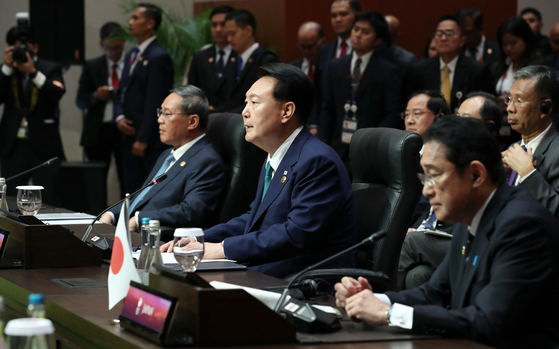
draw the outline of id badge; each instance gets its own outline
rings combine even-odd
[[[357,129],[357,120],[356,120],[352,118],[346,117],[343,122],[342,135],[342,142],[348,144],[349,144],[353,135]]]

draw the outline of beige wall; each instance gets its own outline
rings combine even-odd
[[[63,74],[67,91],[60,102],[61,114],[61,123],[60,127],[65,153],[68,161],[81,161],[83,157],[82,149],[79,145],[82,123],[82,112],[75,104],[78,86],[78,81],[82,70],[80,66],[73,65]],[[126,26],[129,15],[124,13],[120,7],[121,1],[115,0],[85,0],[85,56],[87,60],[103,54],[99,44],[99,29],[106,21],[116,21]],[[6,49],[5,35],[11,26],[15,25],[15,13],[20,12],[27,12],[29,8],[29,1],[19,0],[0,0],[0,48],[2,52]],[[194,0],[157,0],[152,2],[172,8],[177,15],[192,16]],[[117,200],[119,196],[116,175],[113,165],[109,175],[109,203]]]

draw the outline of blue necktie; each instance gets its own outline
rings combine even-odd
[[[273,171],[274,171],[270,163],[269,161],[267,164],[264,186],[262,198],[263,199],[266,193],[271,182]]]
[[[141,191],[133,201],[130,207],[130,211],[128,211],[132,214],[133,213],[135,208],[139,203],[151,189],[154,186],[151,186]],[[174,159],[174,157],[172,153],[170,153],[158,171],[153,178],[155,178],[164,173]]]
[[[237,72],[236,76],[239,77],[241,75],[243,66],[243,61],[241,56],[238,56],[237,61]]]
[[[132,66],[136,59],[140,50],[139,49],[138,47],[134,47],[136,48],[132,49],[130,59],[130,67]]]
[[[423,222],[423,225],[425,229],[431,229],[435,230],[436,229],[435,224],[436,218],[437,220],[435,211],[431,208],[431,211],[429,216],[426,221]]]

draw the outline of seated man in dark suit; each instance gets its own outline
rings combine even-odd
[[[559,106],[559,72],[545,66],[526,66],[515,73],[515,82],[506,101],[507,105],[508,121],[514,131],[520,133],[522,140],[503,152],[503,161],[509,170],[508,179],[508,184],[522,187],[527,190],[530,195],[548,209],[557,217],[559,217],[559,133],[552,123],[552,116]]]
[[[37,54],[39,50],[34,31],[30,28],[25,34],[17,27],[12,27],[6,35],[6,41],[9,46],[3,53],[4,62],[0,72],[0,104],[3,104],[3,112],[0,124],[0,161],[2,177],[8,178],[41,164],[55,156],[61,161],[65,160],[64,152],[59,129],[60,117],[59,101],[66,92],[62,72],[62,67],[58,64],[41,59]],[[8,186],[8,196],[17,196],[17,185],[27,185],[30,179],[37,185],[45,186],[42,192],[43,203],[56,206],[60,205],[60,162],[56,161],[49,166],[45,166],[11,181]],[[31,52],[20,53],[19,59],[14,59],[15,47],[19,48],[24,44]]]
[[[334,151],[317,138],[312,136],[305,126],[313,103],[314,92],[310,80],[300,69],[288,64],[272,64],[262,68],[263,75],[246,94],[246,106],[243,113],[246,130],[246,140],[266,151],[269,155],[261,171],[256,197],[246,214],[204,231],[205,245],[204,259],[227,258],[251,265],[251,269],[280,278],[284,278],[356,243],[357,236],[351,184],[346,170]],[[329,267],[350,267],[355,265],[355,255],[349,254],[335,260]],[[162,247],[163,251],[172,251],[172,242]]]
[[[492,72],[493,74],[500,57],[500,49],[497,43],[491,41],[486,38],[483,32],[484,26],[484,14],[480,9],[473,7],[459,10],[457,13],[458,18],[462,24],[466,40],[463,49],[465,56],[474,60],[485,63]]]
[[[322,86],[323,90],[318,133],[320,138],[333,147],[349,170],[349,144],[352,136],[356,129],[368,127],[401,127],[400,111],[401,111],[400,79],[397,67],[379,54],[376,49],[381,43],[390,41],[386,20],[380,13],[373,11],[367,11],[357,14],[351,36],[353,53],[335,60],[329,64]]]
[[[154,178],[164,173],[168,174],[165,181],[143,190],[130,202],[130,231],[136,231],[143,217],[159,220],[162,225],[174,227],[204,227],[205,221],[216,208],[224,185],[224,169],[222,160],[205,136],[205,130],[208,120],[209,104],[202,91],[194,85],[177,87],[165,100],[157,112],[161,142],[173,147],[161,153],[154,167],[144,183],[145,185]],[[109,224],[116,222],[120,213],[120,204],[100,217],[102,222]]]
[[[122,147],[121,140],[122,136],[113,120],[113,108],[114,92],[118,87],[124,66],[124,40],[116,38],[122,29],[117,22],[108,22],[101,27],[100,34],[101,39],[100,44],[106,54],[85,62],[79,82],[76,104],[80,109],[87,110],[83,125],[80,144],[83,147],[89,161],[101,161],[110,164],[112,156],[114,155],[122,197],[124,194],[122,171]]]
[[[226,79],[231,78],[231,74],[226,74],[227,70],[236,71],[236,60],[237,54],[228,42],[225,27],[225,21],[226,15],[234,10],[231,6],[220,6],[213,9],[210,15],[211,31],[215,44],[205,49],[195,53],[190,64],[188,75],[188,83],[201,88],[207,97],[210,104],[210,112],[212,112],[224,102],[228,92],[226,89],[227,85]]]
[[[361,277],[357,280],[345,276],[336,286],[336,304],[345,309],[350,318],[366,322],[374,326],[389,325],[410,329],[413,334],[429,334],[465,338],[493,346],[516,348],[555,348],[559,342],[559,320],[555,311],[559,306],[557,291],[559,284],[559,224],[556,218],[536,201],[523,189],[507,186],[497,142],[478,120],[449,116],[435,122],[425,135],[425,146],[421,164],[425,172],[423,190],[440,219],[455,223],[449,252],[428,283],[411,290],[374,295],[368,281]]]
[[[244,94],[257,79],[258,70],[260,66],[279,61],[278,57],[272,52],[266,49],[256,42],[255,38],[257,25],[255,17],[248,10],[236,10],[227,14],[226,19],[226,29],[228,41],[237,55],[234,61],[237,69],[226,69],[224,77],[228,86],[224,87],[227,92],[224,102],[214,109],[217,112],[226,112],[239,113],[243,110],[245,97]]]
[[[441,16],[435,35],[435,41],[438,55],[418,63],[415,68],[412,82],[413,90],[427,89],[432,90],[440,90],[451,107],[451,112],[455,111],[467,93],[474,91],[482,91],[494,93],[494,86],[490,77],[491,73],[488,67],[483,63],[475,61],[460,54],[466,38],[457,18],[452,15]]]

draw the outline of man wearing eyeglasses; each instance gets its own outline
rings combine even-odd
[[[157,111],[157,118],[161,142],[172,147],[161,153],[155,165],[146,179],[144,185],[163,173],[167,174],[166,180],[139,193],[130,201],[130,231],[136,231],[143,217],[160,220],[161,225],[173,227],[204,227],[207,219],[217,206],[224,183],[224,170],[222,160],[205,136],[205,130],[208,122],[209,104],[203,92],[195,86],[187,85],[175,88]],[[106,224],[116,223],[120,210],[120,204],[103,215],[100,220]]]
[[[309,78],[315,87],[315,103],[309,119],[309,130],[315,137],[317,133],[318,113],[320,102],[320,74],[317,74],[316,63],[319,51],[321,47],[323,36],[323,28],[318,22],[304,22],[299,29],[297,39],[297,47],[303,57],[289,63],[301,69]]]
[[[337,306],[344,309],[350,318],[376,326],[389,325],[411,330],[411,334],[422,334],[463,338],[502,348],[555,348],[559,342],[559,320],[555,310],[559,308],[557,293],[559,286],[559,224],[552,214],[538,203],[525,191],[507,185],[497,142],[478,120],[447,115],[429,128],[425,136],[425,147],[421,162],[425,173],[423,192],[440,219],[455,223],[449,252],[428,283],[412,290],[375,294],[366,279],[345,277],[335,286]]]
[[[508,170],[507,182],[511,185],[523,187],[539,202],[551,211],[555,216],[559,218],[559,133],[552,123],[553,113],[558,109],[559,77],[557,72],[547,66],[526,66],[515,73],[515,82],[510,91],[510,96],[505,99],[507,105],[508,121],[512,128],[521,135],[522,139],[519,143],[515,143],[507,150],[502,153],[504,163]]]
[[[459,19],[452,15],[441,16],[435,35],[435,43],[438,55],[426,60],[418,62],[414,70],[414,76],[412,80],[413,91],[420,90],[440,90],[453,111],[457,109],[466,94],[473,91],[482,91],[494,93],[490,70],[484,63],[475,61],[465,56],[461,52],[466,40]]]
[[[114,154],[121,191],[121,196],[124,196],[124,191],[122,177],[122,155],[121,135],[113,119],[113,108],[114,92],[118,86],[124,66],[124,40],[114,37],[122,30],[120,24],[113,22],[107,22],[100,29],[100,44],[104,51],[104,55],[87,61],[84,65],[79,82],[79,87],[76,100],[76,104],[80,109],[87,110],[83,125],[80,144],[85,150],[88,160],[93,161],[101,161],[110,164]]]

